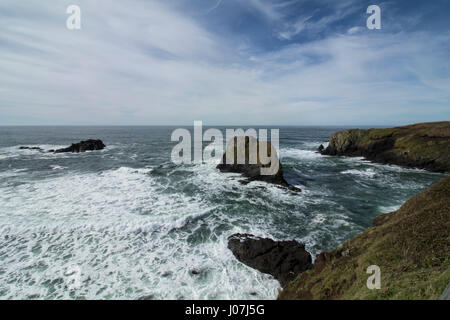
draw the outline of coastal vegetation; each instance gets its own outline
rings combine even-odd
[[[382,215],[374,219],[373,226],[333,251],[319,254],[316,258],[314,268],[298,275],[296,279],[288,284],[279,295],[278,299],[438,299],[444,291],[450,280],[450,175],[408,201],[398,210]],[[369,290],[365,284],[369,276],[366,272],[369,265],[378,265],[381,271],[381,288],[377,290]]]
[[[437,172],[450,172],[450,121],[445,122],[422,123],[399,127],[382,129],[351,129],[338,132],[332,135],[328,147],[319,151],[324,155],[341,156],[361,156],[367,159],[378,163],[387,164],[394,164],[409,167],[421,168]]]
[[[323,252],[317,255],[313,266],[306,258],[310,255],[305,250],[303,244],[293,241],[274,241],[249,235],[233,235],[229,240],[228,246],[240,261],[265,273],[273,274],[280,282],[284,289],[279,293],[278,299],[438,299],[450,283],[450,176],[448,176],[409,200],[396,211],[384,214],[375,218],[371,227],[331,252]],[[425,169],[437,172],[450,172],[450,122],[437,122],[416,124],[402,127],[383,129],[350,129],[333,134],[327,147],[320,146],[318,150],[322,155],[341,156],[359,156],[378,163],[398,165]],[[370,288],[367,284],[369,276],[367,269],[372,266],[379,268],[381,275],[381,284],[379,288]]]

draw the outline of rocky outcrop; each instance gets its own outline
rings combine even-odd
[[[43,152],[44,150],[42,148],[38,147],[32,147],[22,146],[18,148],[21,150],[35,150]]]
[[[216,167],[222,172],[230,172],[239,173],[248,179],[243,183],[247,183],[253,181],[262,181],[275,184],[296,192],[302,191],[299,188],[292,186],[284,179],[283,174],[282,165],[277,156],[277,152],[270,142],[260,141],[253,137],[245,136],[240,137],[236,137],[227,143],[227,149],[222,158],[221,163]],[[267,156],[273,160],[267,164],[262,164],[267,162],[265,161],[261,161],[259,152],[260,148],[265,148]],[[253,143],[256,147],[255,161],[250,161],[250,144]],[[242,159],[246,159],[242,165],[238,163],[239,152],[241,152]],[[227,155],[232,153],[234,156],[234,160],[227,162]],[[242,148],[238,148],[239,142],[246,147]],[[266,173],[262,173],[265,168]]]
[[[322,153],[324,150],[325,148],[322,143],[317,149],[317,152]]]
[[[376,217],[373,222],[373,226],[335,250],[319,254],[316,258],[314,268],[309,271],[301,273],[280,292],[278,299],[437,299],[441,296],[450,281],[450,200],[450,177],[449,175],[423,192],[407,201],[399,210]],[[367,287],[368,274],[366,269],[372,265],[379,266],[381,274],[381,288],[372,290]]]
[[[423,123],[400,127],[384,129],[353,129],[341,131],[334,134],[330,137],[330,141],[328,147],[320,151],[323,155],[342,156],[361,156],[367,159],[378,163],[387,164],[394,164],[409,167],[420,168],[438,172],[450,172],[450,122],[436,122],[434,123]]]
[[[270,274],[276,278],[283,287],[290,281],[294,279],[300,273],[312,268],[311,255],[305,249],[304,244],[294,241],[275,241],[270,239],[257,237],[247,234],[234,234],[228,238],[228,247],[233,253],[237,259],[243,263],[264,273]]]
[[[69,147],[55,150],[49,150],[46,152],[53,153],[70,153],[68,152],[76,153],[88,151],[102,150],[106,147],[102,141],[100,140],[89,139],[89,140],[78,142],[80,143],[75,143],[70,146]],[[21,150],[36,150],[41,152],[45,152],[45,150],[39,147],[32,147],[22,146],[18,148]]]
[[[56,151],[53,152],[58,153],[62,153],[69,152],[76,153],[88,151],[101,150],[105,148],[106,147],[102,141],[100,140],[96,140],[90,139],[88,140],[79,142],[79,143],[72,144],[72,145],[66,148],[54,150]]]

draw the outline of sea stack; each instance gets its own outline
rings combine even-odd
[[[221,172],[230,172],[239,173],[248,179],[243,183],[248,183],[252,181],[262,181],[275,184],[297,192],[301,191],[300,189],[290,185],[283,177],[283,172],[281,163],[277,155],[277,151],[269,141],[260,141],[254,137],[250,136],[240,136],[232,138],[227,144],[226,149],[221,162],[217,167]],[[262,161],[260,154],[261,147],[271,162]],[[238,158],[245,159],[242,164],[238,164]],[[234,159],[227,159],[227,156],[232,154],[234,155]],[[252,146],[257,146],[251,153]],[[253,161],[249,161],[253,155]],[[240,144],[243,148],[239,147]]]

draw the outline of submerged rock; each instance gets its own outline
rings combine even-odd
[[[450,122],[436,122],[434,123],[423,123],[400,127],[381,129],[353,129],[341,131],[334,134],[330,137],[330,141],[328,147],[320,151],[323,155],[340,156],[361,156],[367,159],[378,163],[387,164],[394,164],[403,166],[420,168],[438,172],[450,172]]]
[[[18,148],[21,150],[30,150],[45,151],[42,148],[38,147],[32,147],[22,146]]]
[[[88,140],[79,142],[79,143],[72,144],[72,145],[66,148],[58,149],[54,151],[55,153],[74,152],[76,153],[88,151],[101,150],[105,148],[106,147],[102,141],[100,140],[96,140],[90,139]]]
[[[283,287],[291,281],[300,273],[312,268],[312,262],[311,255],[305,249],[304,244],[294,241],[276,241],[266,238],[262,238],[247,234],[234,234],[228,238],[228,247],[233,253],[237,259],[243,263],[264,273],[270,274],[276,278]]]
[[[236,137],[228,142],[226,151],[223,156],[221,163],[216,167],[222,172],[232,172],[241,174],[248,179],[242,183],[245,184],[252,181],[262,181],[279,185],[292,191],[297,192],[301,191],[299,188],[292,186],[284,179],[283,174],[282,165],[278,158],[276,150],[269,141],[260,141],[253,137],[249,136],[239,136],[241,137]],[[261,161],[259,152],[260,148],[265,148],[267,156],[271,161],[267,164],[262,164],[268,161]],[[252,144],[256,146],[256,150],[255,158],[251,162],[250,151]],[[234,154],[234,160],[227,162],[227,154]],[[238,164],[238,156],[245,160],[243,164]],[[244,149],[238,147],[241,142],[245,146]],[[241,154],[237,154],[240,150]]]

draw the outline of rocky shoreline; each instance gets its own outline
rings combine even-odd
[[[318,151],[324,155],[339,156],[362,157],[377,163],[386,164],[393,164],[407,167],[425,169],[436,172],[450,172],[450,122],[438,122],[434,123],[423,123],[399,127],[383,129],[351,129],[338,132],[331,136],[329,144],[327,148],[319,147]]]
[[[279,299],[438,299],[449,283],[450,279],[450,235],[450,175],[422,193],[407,201],[399,210],[382,215],[374,219],[372,227],[331,252],[323,252],[316,256],[315,265],[311,264],[311,256],[305,249],[304,245],[295,241],[276,241],[247,234],[236,234],[229,237],[228,247],[239,261],[262,272],[273,275],[280,283],[283,289],[279,294]],[[328,147],[319,147],[318,152],[324,155],[341,156],[361,156],[372,161],[385,164],[393,164],[439,172],[450,172],[450,121],[437,123],[426,123],[387,129],[354,129],[341,131],[332,135]],[[370,265],[378,265],[383,273],[383,287],[379,290],[369,290],[366,285],[367,269]]]
[[[449,175],[422,193],[407,201],[399,210],[376,217],[373,221],[373,226],[333,251],[318,253],[313,266],[311,256],[305,249],[304,244],[294,241],[277,241],[248,234],[235,234],[229,237],[228,247],[239,261],[261,272],[270,274],[279,281],[283,289],[279,293],[278,299],[284,300],[335,299],[437,299],[448,296],[448,287],[450,280],[450,242],[449,238],[450,222],[450,177]],[[382,273],[382,286],[380,290],[369,290],[366,285],[368,276],[367,268],[372,265],[379,266]]]
[[[399,210],[376,217],[371,227],[331,252],[324,252],[317,255],[313,269],[300,274],[280,292],[278,299],[439,299],[450,281],[450,242],[449,238],[450,222],[450,177],[449,175],[423,192],[407,201]],[[381,288],[377,290],[369,290],[366,285],[368,277],[367,268],[372,265],[379,266],[381,271]]]
[[[305,250],[304,244],[294,241],[275,241],[271,239],[258,237],[248,234],[234,234],[228,238],[228,247],[233,253],[238,260],[247,265],[264,273],[270,274],[276,278],[284,288],[290,281],[294,280],[297,275],[313,267],[310,253]]]

